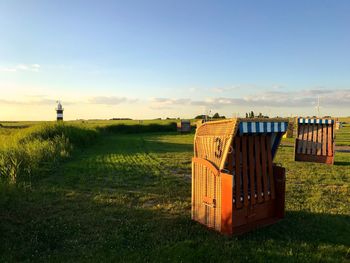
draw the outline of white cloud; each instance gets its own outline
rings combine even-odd
[[[0,68],[0,72],[15,72],[18,70],[16,68],[2,67],[4,68]]]
[[[209,98],[202,100],[194,100],[187,98],[178,99],[164,98],[154,98],[152,101],[151,108],[160,109],[167,109],[180,106],[179,105],[185,106],[189,105],[219,108],[229,105],[234,106],[247,106],[252,107],[256,106],[265,107],[307,107],[314,106],[316,103],[318,95],[320,97],[321,105],[330,107],[349,106],[350,104],[350,89],[340,89],[336,90],[322,89],[311,89],[293,92],[269,91],[249,95],[245,97],[241,98],[221,97]]]
[[[90,104],[107,105],[116,105],[124,103],[133,103],[137,102],[137,99],[128,98],[124,97],[108,96],[94,96],[96,97],[84,98],[78,98],[74,100],[70,100],[64,99],[62,101],[64,105]],[[19,100],[15,99],[0,99],[0,104],[13,105],[37,105],[35,106],[44,105],[57,105],[57,99],[48,97],[44,95],[29,95],[31,96],[26,96]]]
[[[183,99],[165,98],[152,98],[150,108],[155,109],[169,109],[173,107],[173,106],[177,106],[182,105],[182,106],[186,105],[190,105],[191,101],[191,99],[186,99],[188,98]]]
[[[216,87],[211,89],[212,92],[217,93],[223,93],[237,90],[241,88],[241,86],[231,86],[229,87]]]
[[[0,72],[14,72],[25,71],[38,72],[40,70],[41,66],[38,64],[18,64],[18,65],[11,67],[0,67]]]
[[[57,104],[57,100],[53,99],[46,98],[41,96],[31,96],[26,99],[20,100],[14,100],[0,99],[0,104],[9,105],[19,105],[38,106],[46,106],[53,105],[53,106]],[[65,105],[71,105],[76,103],[74,102],[65,101]]]
[[[133,99],[124,97],[110,96],[97,96],[89,98],[88,103],[95,104],[114,105],[120,104],[123,103],[133,103],[137,101],[137,99]]]

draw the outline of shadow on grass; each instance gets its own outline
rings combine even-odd
[[[341,161],[336,161],[335,160],[334,165],[346,166],[350,166],[350,160],[349,162]],[[349,157],[350,159],[350,156]]]
[[[267,233],[271,233],[273,238],[277,240],[298,242],[303,243],[303,242],[317,244],[328,244],[350,246],[350,215],[338,215],[323,213],[313,213],[301,211],[290,211],[286,213],[286,217],[275,225],[266,228],[266,232],[262,229],[257,231],[258,235],[260,231]],[[240,238],[244,239],[247,238],[243,236]]]

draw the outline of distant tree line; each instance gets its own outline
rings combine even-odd
[[[176,117],[166,117],[165,120],[180,120],[180,117],[174,118]],[[153,120],[162,120],[162,118],[156,118]]]
[[[264,116],[261,112],[257,115],[253,113],[255,112],[252,111],[251,112],[247,112],[246,114],[246,118],[269,118],[269,116],[265,115]]]
[[[222,115],[221,114],[221,117],[219,113],[215,113],[211,118],[209,115],[198,115],[194,118],[197,119],[211,119],[209,118],[216,119],[225,119],[226,117]]]
[[[109,119],[112,120],[133,120],[130,118],[111,118],[113,119]]]

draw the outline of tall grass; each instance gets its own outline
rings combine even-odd
[[[98,135],[109,133],[134,133],[157,132],[167,132],[176,131],[176,122],[161,124],[154,123],[144,124],[118,124],[108,125],[101,127],[92,127],[92,125],[63,123],[45,123],[34,125],[24,129],[13,129],[10,131],[0,127],[0,181],[12,184],[29,182],[38,175],[55,167],[63,159],[69,157],[73,150],[85,147],[93,143]]]
[[[97,133],[95,129],[74,125],[68,125],[61,123],[53,123],[49,124],[43,124],[31,127],[5,136],[1,136],[0,145],[0,177],[2,182],[11,183],[11,184],[30,181],[35,175],[52,168],[57,165],[59,161],[69,156],[73,149],[85,146],[95,139]]]

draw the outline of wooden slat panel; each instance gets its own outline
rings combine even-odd
[[[302,153],[302,148],[303,144],[302,143],[304,130],[304,126],[299,124],[298,127],[298,138],[296,147],[297,149],[297,153]]]
[[[311,154],[312,148],[312,125],[310,124],[306,125],[308,126],[307,143],[307,154]]]
[[[322,154],[323,156],[327,156],[327,127],[326,125],[322,125],[322,134],[323,132],[322,137]]]
[[[312,126],[312,155],[316,155],[317,150],[316,146],[317,148],[317,126],[318,125],[314,124]]]
[[[302,140],[303,132],[303,125],[298,124],[298,139]]]
[[[262,186],[261,167],[261,153],[260,140],[260,136],[254,136],[255,148],[255,154],[256,172],[256,180],[257,188],[258,202],[263,202],[263,197],[261,196],[262,190]]]
[[[318,124],[320,125],[317,125],[317,153],[318,157],[320,155],[322,155],[322,125]]]
[[[247,146],[248,148],[247,141],[247,136],[243,135],[245,136],[242,136],[242,168],[243,186],[243,190],[244,206],[248,206],[249,202],[248,197],[248,173],[247,154]]]
[[[275,188],[273,174],[273,167],[272,154],[271,137],[269,136],[267,136],[266,146],[267,146],[268,171],[269,182],[270,188],[271,198],[274,199],[275,197]]]
[[[204,193],[202,194],[207,195],[208,195],[208,173],[211,171],[206,167],[204,167],[204,181],[205,179]],[[209,211],[207,210],[209,210],[207,206],[203,206],[205,207],[205,224],[207,225],[209,224],[209,220],[208,215]]]
[[[235,139],[235,151],[236,155],[235,164],[235,179],[236,197],[236,206],[237,208],[241,208],[242,207],[242,203],[240,199],[241,197],[241,163],[240,159],[241,153],[241,138],[240,136],[236,136]]]
[[[266,145],[266,137],[267,136],[263,135],[261,137],[261,156],[262,168],[261,166],[262,172],[263,183],[264,195],[264,200],[269,200],[269,197],[267,193],[268,191],[267,171],[267,164]]]
[[[302,142],[302,154],[306,154],[307,145],[308,129],[308,125],[300,125],[303,126],[303,133],[302,137],[303,135]]]
[[[330,156],[333,156],[333,125],[328,125],[328,133],[327,146],[328,154],[326,155]]]
[[[249,164],[250,190],[250,200],[252,205],[254,205],[256,203],[255,194],[255,171],[254,144],[254,140],[253,136],[249,136],[248,138],[249,146],[249,150],[248,154],[249,158]]]

